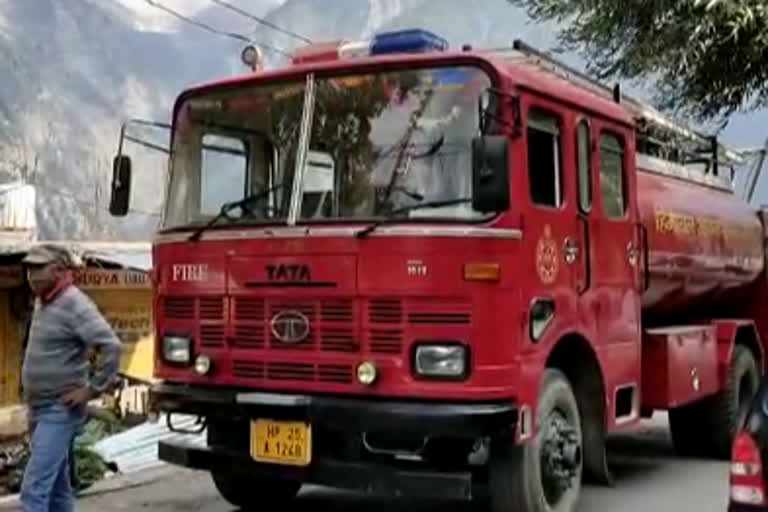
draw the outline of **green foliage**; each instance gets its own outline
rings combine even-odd
[[[118,423],[103,419],[91,418],[85,425],[81,434],[75,439],[74,448],[74,462],[80,489],[85,489],[103,478],[111,468],[108,464],[99,454],[92,450],[93,444],[106,437],[119,432],[124,428]],[[0,487],[7,492],[19,492],[25,468],[29,458],[29,453],[25,447],[12,461],[6,460],[5,465],[0,472]]]
[[[588,70],[601,78],[615,77],[656,82],[658,103],[664,108],[706,119],[725,117],[739,110],[748,110],[768,106],[768,4],[762,0],[507,0],[512,4],[526,8],[529,15],[536,21],[554,21],[562,26],[558,35],[561,50],[578,50],[588,61]]]
[[[102,479],[109,469],[108,465],[99,454],[92,450],[89,446],[76,441],[74,449],[74,457],[77,476],[80,490],[91,486],[94,483]]]
[[[98,418],[91,418],[85,425],[81,434],[75,439],[74,448],[74,458],[78,482],[81,489],[86,488],[102,478],[110,468],[104,459],[91,448],[93,444],[111,435],[118,433],[123,429],[119,423]]]

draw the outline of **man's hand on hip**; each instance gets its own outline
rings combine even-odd
[[[60,402],[69,407],[73,407],[85,404],[94,397],[93,391],[87,385],[66,390],[59,398]]]

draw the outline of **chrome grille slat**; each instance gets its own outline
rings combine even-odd
[[[273,361],[266,362],[246,360],[234,360],[233,365],[233,375],[238,378],[253,380],[317,382],[347,384],[353,382],[353,370],[351,365],[345,364],[320,364]]]
[[[250,348],[254,349],[263,348],[265,343],[264,325],[252,325],[248,324],[246,325],[236,325],[234,329],[234,335],[231,339],[231,346],[239,348]]]
[[[223,320],[224,314],[224,302],[222,297],[201,297],[198,301],[198,317],[202,320]]]
[[[265,315],[265,303],[263,299],[237,297],[239,298],[234,299],[234,321],[254,321],[263,322]]]
[[[390,330],[372,329],[370,333],[370,345],[372,353],[393,354],[398,354],[402,352],[403,338],[403,332],[400,330]]]
[[[432,326],[454,327],[465,331],[473,322],[471,301],[460,298],[432,297],[384,297],[378,298],[310,297],[209,296],[183,297],[162,297],[163,317],[172,320],[198,321],[197,334],[199,346],[205,348],[228,347],[245,350],[273,350],[277,353],[307,353],[314,351],[342,354],[366,353],[393,356],[404,355],[414,337],[428,336]],[[288,343],[277,339],[273,332],[271,322],[275,315],[287,311],[298,311],[310,321],[310,333],[301,343]],[[321,379],[320,366],[313,367],[313,379]],[[276,366],[272,371],[280,379],[282,374]],[[322,373],[324,379],[331,379],[331,373]],[[266,364],[264,370],[265,379],[268,372]]]
[[[267,365],[267,378],[271,380],[290,380],[311,381],[315,380],[315,370],[314,365],[310,364],[269,362]]]
[[[194,319],[195,315],[195,299],[191,297],[164,297],[163,304],[164,313],[166,318],[177,319]]]
[[[254,379],[263,379],[265,375],[265,366],[263,362],[257,361],[233,361],[233,373],[235,377]]]
[[[369,322],[376,324],[401,324],[403,317],[403,306],[402,301],[395,299],[372,299],[369,304]]]
[[[200,325],[200,343],[202,347],[211,348],[220,347],[224,346],[224,325]]]

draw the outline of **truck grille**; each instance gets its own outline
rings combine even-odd
[[[163,297],[161,301],[164,319],[172,321],[180,320],[195,321],[199,328],[197,335],[200,346],[207,348],[267,349],[284,352],[299,351],[309,352],[314,350],[337,353],[366,353],[396,355],[404,353],[406,340],[425,328],[441,326],[466,330],[472,324],[471,305],[470,301],[435,298],[381,298],[356,300],[344,298],[310,299],[206,296],[202,297]],[[267,377],[277,380],[288,374],[291,380],[319,380],[334,382],[352,370],[327,366],[307,368],[291,367],[281,370],[280,366],[236,370]],[[310,323],[310,333],[301,343],[285,343],[276,338],[270,324],[275,315],[287,311],[296,311],[307,317]]]
[[[352,365],[334,364],[322,364],[279,362],[268,362],[244,360],[234,360],[233,365],[233,377],[251,380],[320,382],[348,384],[352,382],[353,378]]]
[[[407,329],[414,326],[447,325],[458,326],[463,325],[468,327],[471,323],[471,304],[467,301],[458,301],[438,299],[412,298],[414,299],[373,299],[368,302],[368,317],[369,327],[367,331],[368,343],[372,353],[391,354],[399,354],[403,352],[404,334]]]
[[[332,352],[357,352],[360,348],[356,333],[354,302],[350,299],[306,300],[265,299],[246,297],[233,298],[233,335],[230,341],[233,347],[244,348],[268,348],[278,350],[299,350],[310,351],[316,349]],[[310,323],[310,331],[306,339],[297,344],[286,344],[277,339],[271,328],[271,320],[274,316],[287,311],[296,311],[306,316]]]

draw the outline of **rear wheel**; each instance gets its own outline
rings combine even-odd
[[[726,387],[714,396],[693,404],[669,411],[670,430],[676,451],[685,456],[709,456],[727,460],[730,456],[732,439],[737,427],[758,387],[760,378],[758,366],[752,353],[748,347],[739,344],[735,346],[730,365]]]
[[[758,366],[750,349],[743,345],[735,345],[732,357],[726,388],[714,397],[708,407],[709,419],[709,444],[711,454],[718,458],[729,459],[731,451],[731,445],[736,429],[752,398],[758,389],[760,376]]]
[[[517,446],[510,437],[495,439],[491,447],[491,458],[489,472],[489,490],[493,512],[573,512],[576,508],[580,492],[582,472],[582,435],[579,409],[571,386],[563,373],[555,369],[547,369],[542,379],[536,413],[536,435],[527,445]]]
[[[294,498],[300,489],[301,483],[293,481],[269,478],[263,478],[221,470],[211,470],[212,479],[220,495],[231,504],[241,508],[245,511],[252,510],[269,510],[274,506],[278,506]]]
[[[700,456],[705,454],[706,441],[704,438],[704,433],[702,428],[703,412],[702,404],[698,403],[669,410],[668,414],[671,438],[676,452],[680,455],[686,457]]]

